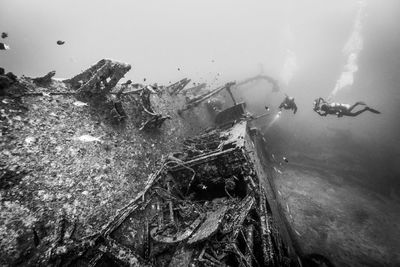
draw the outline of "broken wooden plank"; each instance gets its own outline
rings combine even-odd
[[[240,264],[239,266],[247,267],[251,267],[252,265],[247,262],[245,257],[241,251],[239,249],[236,244],[237,243],[233,243],[229,245],[231,246],[233,252],[235,253]],[[268,266],[270,265],[265,265]]]
[[[251,264],[253,257],[256,262],[256,260],[254,257],[253,251],[254,243],[254,226],[251,224],[246,227],[245,237],[246,247],[246,251],[245,255],[246,261],[247,262]]]
[[[170,218],[170,222],[171,224],[175,224],[173,209],[173,204],[171,200],[166,201],[168,202],[169,212]],[[171,194],[171,190],[170,181],[167,181],[167,189],[169,194]]]
[[[150,237],[149,222],[147,218],[145,220],[145,225],[143,233],[143,242],[144,246],[143,251],[144,258],[147,260],[149,259],[150,251]]]
[[[222,234],[226,234],[233,231],[234,232],[232,236],[234,241],[236,239],[243,223],[248,214],[252,208],[255,201],[254,197],[250,195],[249,195],[239,203],[236,206],[233,210],[235,212],[231,215],[231,219],[230,219],[224,224],[222,229],[221,230]]]
[[[217,88],[202,95],[198,98],[194,99],[195,100],[189,103],[191,106],[196,105],[205,100],[206,100],[216,94],[225,89],[229,88],[235,84],[235,82],[230,82],[222,86]]]
[[[180,92],[191,80],[186,78],[185,78],[181,80],[171,85],[170,85],[166,88],[169,93],[172,94],[176,94]]]
[[[161,206],[161,204],[158,200],[155,205],[156,209],[157,217],[158,226],[158,230],[159,230],[163,229],[164,225],[163,220],[164,222],[163,217],[163,212]]]
[[[136,266],[138,267],[143,266],[147,266],[146,264],[135,252],[128,248],[122,245],[111,238],[106,238],[105,241],[105,245],[101,245],[98,249],[102,252],[103,252],[115,259],[129,266]]]
[[[259,208],[260,228],[261,234],[262,248],[264,260],[264,265],[268,266],[274,263],[273,251],[271,236],[271,230],[268,218],[268,212],[266,206],[266,199],[265,192],[262,187],[259,202]]]
[[[201,83],[201,84],[188,88],[184,89],[186,88],[184,88],[180,91],[184,93],[191,91],[191,92],[195,92],[199,91],[204,88],[205,88],[207,84],[205,83]]]
[[[199,228],[193,236],[188,240],[188,244],[194,244],[202,241],[208,238],[214,234],[216,233],[219,228],[227,210],[228,210],[228,206],[224,205],[222,205],[216,210],[211,212],[207,212],[206,219]]]
[[[78,93],[88,92],[93,93],[99,93],[101,92],[105,94],[110,92],[111,90],[118,82],[132,67],[128,64],[107,59],[102,59],[90,68],[70,79],[64,80],[64,82],[69,83],[74,87],[78,87],[77,90]],[[102,90],[100,84],[103,84],[103,88]]]
[[[172,236],[159,234],[157,233],[158,229],[159,228],[155,227],[150,231],[150,235],[152,238],[154,240],[161,243],[175,243],[180,242],[190,237],[192,234],[198,227],[204,219],[204,217],[203,216],[199,216],[191,225],[184,230]]]
[[[97,266],[98,263],[101,259],[105,253],[101,251],[97,251],[97,252],[92,258],[88,264],[88,267],[93,267]]]
[[[189,101],[187,105],[182,109],[177,112],[182,112],[191,108],[197,105],[213,96],[223,90],[229,88],[235,84],[235,82],[230,82],[222,86],[207,92],[201,95],[190,100]]]

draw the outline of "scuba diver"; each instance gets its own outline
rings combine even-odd
[[[285,94],[286,97],[285,98],[281,104],[280,104],[278,108],[281,109],[289,110],[293,110],[294,114],[297,112],[297,106],[294,101],[294,98],[289,96]]]
[[[366,111],[369,111],[376,114],[380,114],[380,112],[367,106],[364,102],[357,102],[353,105],[337,103],[333,102],[334,103],[330,103],[321,98],[322,97],[318,98],[314,101],[314,106],[313,110],[318,113],[318,115],[322,116],[333,115],[337,115],[337,117],[341,117],[346,116],[354,117]],[[355,107],[360,105],[365,106],[364,108],[356,112],[352,112],[352,111]]]

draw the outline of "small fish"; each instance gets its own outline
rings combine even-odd
[[[178,71],[180,71],[180,68],[177,68]]]
[[[57,45],[62,45],[66,42],[64,41],[58,40],[57,43]]]
[[[145,83],[146,79],[146,78],[144,78],[143,80]]]
[[[42,92],[42,95],[46,97],[51,97],[50,93]]]
[[[287,158],[285,157],[283,157],[283,159],[287,164],[289,162]]]
[[[78,107],[87,106],[88,106],[88,104],[84,102],[78,101],[76,101],[72,104]]]
[[[82,136],[75,138],[77,140],[83,142],[103,142],[99,139],[101,138],[91,136],[89,135],[82,135]]]
[[[269,107],[267,106],[265,106],[265,108],[268,112],[269,111]]]
[[[1,37],[2,38],[4,39],[8,37],[8,33],[4,32],[2,32]]]

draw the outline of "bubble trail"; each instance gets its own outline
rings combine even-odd
[[[285,86],[288,86],[290,82],[293,78],[294,74],[296,71],[298,67],[297,64],[297,60],[296,56],[293,51],[289,50],[287,50],[285,59],[282,71],[281,76],[282,81]]]
[[[343,49],[343,51],[347,57],[347,62],[339,78],[336,83],[334,88],[330,94],[328,99],[331,99],[340,91],[344,88],[350,86],[354,83],[354,75],[359,69],[358,65],[358,61],[359,55],[363,48],[363,39],[361,34],[362,30],[362,19],[363,11],[365,6],[364,2],[360,1],[359,6],[354,23],[352,32],[350,36]]]

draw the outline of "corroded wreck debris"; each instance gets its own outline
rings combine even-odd
[[[88,69],[70,79],[64,80],[64,82],[71,84],[72,87],[78,91],[78,93],[101,93],[106,94],[110,92],[117,84],[120,79],[131,69],[131,65],[124,63],[115,61],[108,59],[103,59]]]
[[[160,87],[156,84],[152,85],[147,85],[135,84],[130,86],[129,91],[124,88],[130,85],[123,85],[122,88],[117,94],[117,99],[122,99],[124,96],[130,103],[134,103],[135,108],[135,112],[144,120],[139,124],[140,130],[146,130],[144,131],[160,128],[167,119],[171,119],[170,115],[165,115],[156,111],[153,107],[151,103],[151,95],[158,94],[162,93],[162,87]],[[121,101],[114,101],[114,107],[112,111],[112,115],[116,118],[122,120],[127,116],[122,107]],[[121,94],[121,90],[125,91]]]
[[[186,85],[190,83],[191,79],[185,78],[167,87],[167,91],[171,94],[177,94],[179,93],[184,89]]]
[[[220,92],[224,90],[229,94],[232,99],[234,105],[238,104],[232,93],[232,89],[238,88],[246,84],[261,80],[265,80],[272,84],[272,92],[279,92],[279,86],[278,81],[271,77],[266,75],[256,75],[256,76],[246,79],[237,83],[235,82],[229,82],[224,85],[209,91],[188,97],[187,98],[187,105],[179,111],[181,112],[190,109],[209,99]],[[206,84],[201,84],[188,89],[180,89],[180,91],[185,92],[191,91],[195,92],[199,92],[201,89],[205,88]],[[183,80],[179,82],[170,86],[178,86],[180,82],[185,81]]]
[[[0,95],[1,95],[5,94],[5,89],[18,82],[17,76],[12,73],[12,72],[5,73],[5,69],[0,67]]]
[[[51,83],[53,77],[55,76],[56,72],[57,71],[50,71],[50,72],[45,75],[45,76],[34,78],[32,80],[35,84],[40,85],[46,85],[50,83]]]
[[[83,93],[106,95],[114,95],[107,100],[111,103],[110,115],[116,122],[120,122],[126,119],[128,116],[123,107],[123,103],[122,98],[126,96],[128,101],[137,104],[137,112],[145,118],[144,122],[141,123],[140,130],[148,130],[156,128],[160,128],[164,121],[171,118],[170,116],[159,113],[153,110],[150,99],[151,94],[159,93],[160,89],[157,85],[150,85],[132,84],[132,80],[129,80],[119,86],[116,91],[111,92],[120,79],[130,70],[131,66],[128,64],[110,60],[108,59],[103,59],[88,69],[81,73],[70,79],[64,80],[64,82],[70,84],[73,90],[74,88],[78,94]]]
[[[185,141],[183,151],[169,156],[164,160],[160,169],[150,176],[144,190],[126,206],[98,233],[73,244],[59,240],[53,244],[45,259],[38,259],[37,264],[65,266],[219,266],[298,266],[297,258],[291,245],[280,233],[277,221],[273,220],[271,205],[266,196],[265,183],[259,177],[260,173],[250,152],[255,149],[245,121],[225,129],[215,129]]]
[[[183,93],[187,93],[189,92],[193,93],[197,93],[203,89],[206,88],[207,84],[206,83],[203,83],[199,84],[189,88],[184,88],[180,91]]]
[[[225,90],[229,93],[233,100],[234,104],[236,104],[236,101],[233,96],[231,92],[231,87],[235,86],[235,82],[229,82],[224,85],[209,91],[202,94],[196,95],[195,97],[187,99],[187,103],[185,107],[184,107],[179,111],[180,113],[184,111],[188,110],[198,105],[206,100],[210,99],[210,98],[224,90]]]

